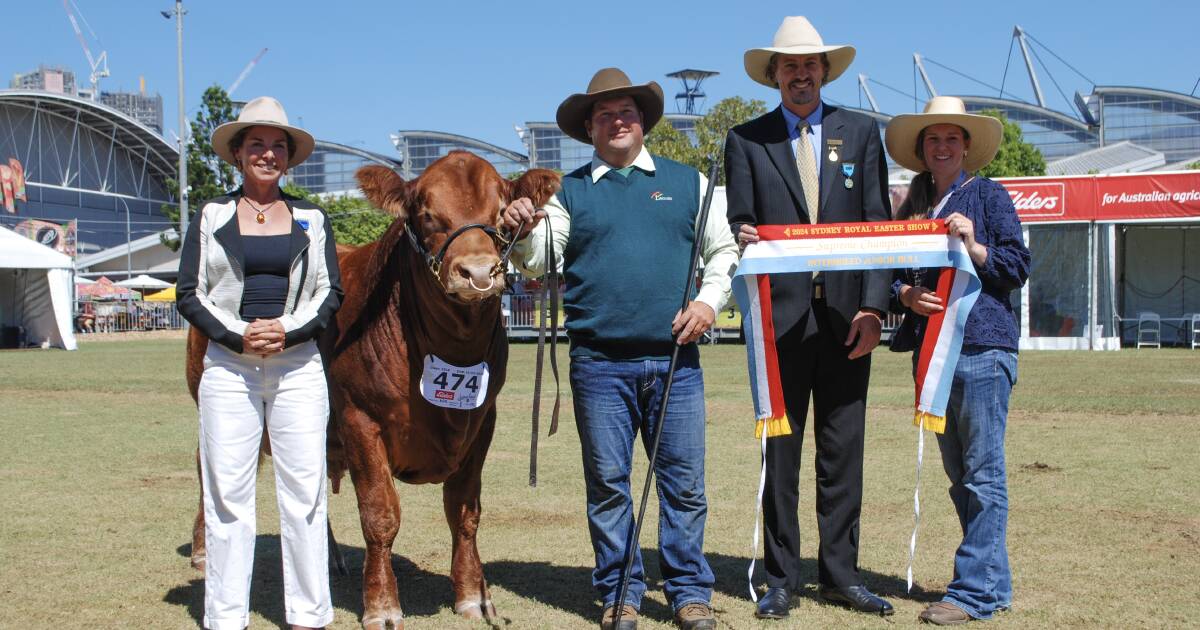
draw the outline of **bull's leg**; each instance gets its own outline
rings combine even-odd
[[[444,508],[452,539],[452,556],[451,577],[455,598],[455,611],[467,619],[495,619],[497,615],[485,580],[477,547],[477,533],[481,508],[480,496],[482,468],[494,429],[496,412],[493,406],[484,422],[480,435],[460,469],[446,481],[443,487]]]
[[[196,466],[198,478],[199,498],[198,507],[193,526],[190,563],[192,567],[201,571],[205,571],[206,553],[205,523],[203,499],[203,480],[200,468],[200,452],[198,447],[196,453]]]
[[[341,411],[344,425],[341,433],[352,481],[355,489],[366,550],[363,571],[363,613],[362,622],[364,630],[399,630],[403,628],[403,615],[398,599],[396,579],[391,564],[391,549],[401,521],[401,511],[398,497],[395,490],[385,447],[376,425],[362,412],[352,409],[345,409]]]

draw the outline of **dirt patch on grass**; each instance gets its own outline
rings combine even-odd
[[[1063,468],[1036,461],[1035,462],[1022,465],[1021,468],[1023,471],[1037,473],[1048,473],[1061,472]]]

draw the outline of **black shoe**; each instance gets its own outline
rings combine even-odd
[[[770,587],[759,601],[757,605],[755,616],[760,619],[780,619],[785,618],[789,615],[790,601],[790,595],[787,589],[782,587]]]
[[[819,589],[819,594],[822,599],[828,602],[846,606],[857,611],[885,616],[892,615],[895,611],[890,603],[870,592],[865,586],[861,585],[846,587],[832,587],[821,585]]]

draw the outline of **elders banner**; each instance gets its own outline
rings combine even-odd
[[[997,179],[1008,190],[1021,221],[1027,223],[1059,221],[1068,222],[1200,219],[1200,171],[1193,172],[1014,178]],[[907,183],[890,185],[890,192],[893,208],[898,207],[907,196]]]
[[[1061,221],[1110,221],[1160,219],[1200,218],[1200,171],[1195,172],[1107,175],[1101,176],[1022,178],[1000,179],[1012,198],[1019,217],[1024,222]]]

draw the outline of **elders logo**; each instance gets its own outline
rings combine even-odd
[[[1064,216],[1066,211],[1065,185],[1061,183],[1011,183],[1004,185],[1008,191],[1019,217],[1047,217]]]
[[[435,393],[435,398],[442,400],[449,400],[451,401],[455,399],[455,392],[447,390],[437,390]]]
[[[674,199],[672,197],[664,195],[661,191],[656,191],[650,194],[650,198],[654,201],[671,201]]]

